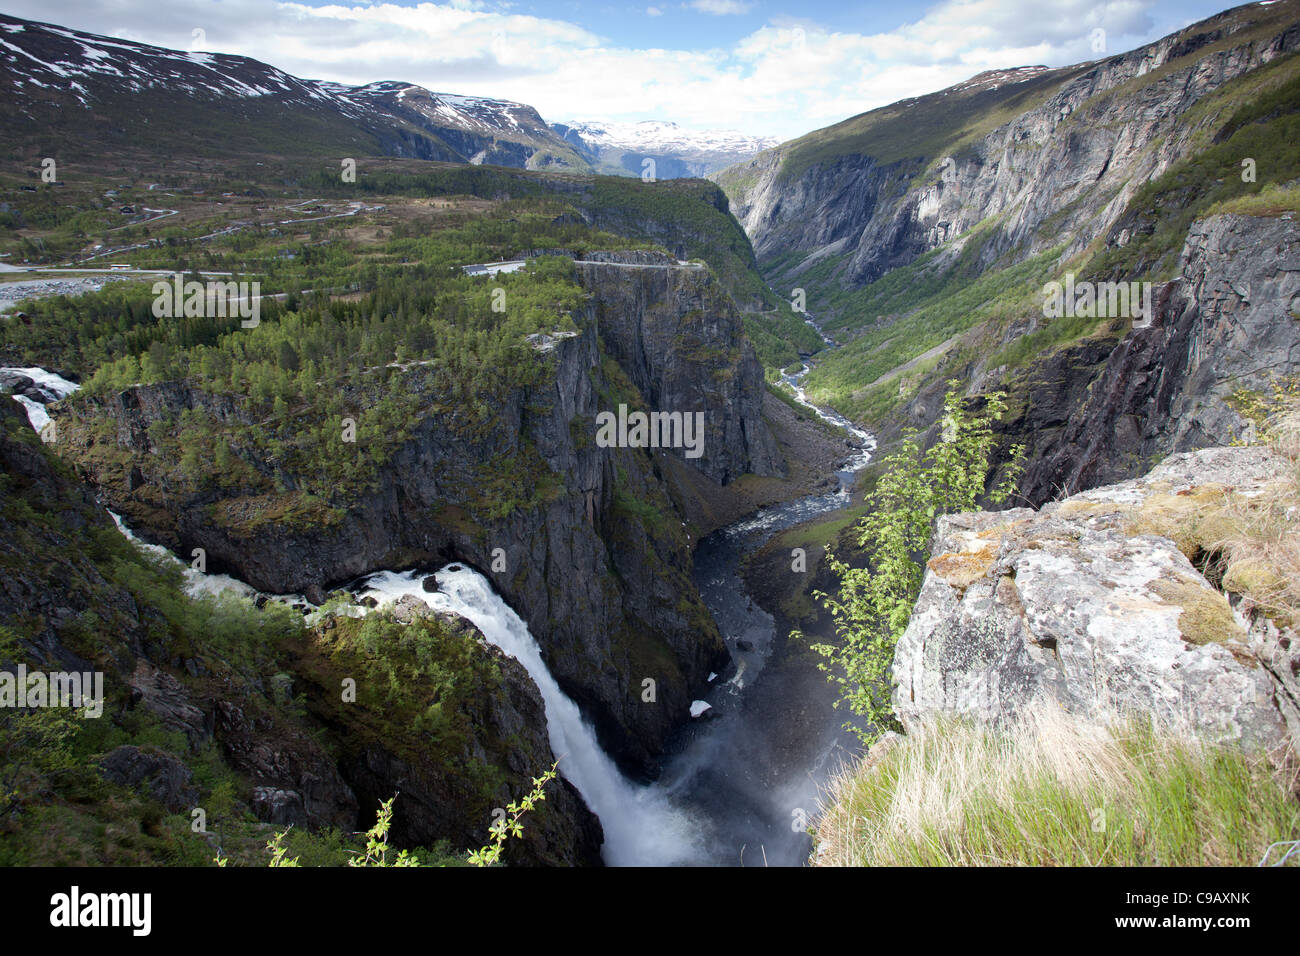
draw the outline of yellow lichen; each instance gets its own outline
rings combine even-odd
[[[1166,603],[1182,609],[1177,623],[1185,641],[1197,646],[1212,643],[1245,642],[1247,634],[1236,620],[1225,596],[1215,591],[1199,579],[1186,575],[1177,575],[1173,577],[1156,579],[1147,586]]]
[[[996,557],[996,549],[992,542],[976,542],[970,549],[959,552],[946,552],[931,558],[926,565],[952,587],[963,590],[984,576],[992,566]]]

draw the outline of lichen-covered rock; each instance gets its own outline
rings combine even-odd
[[[1293,626],[1279,626],[1265,615],[1255,615],[1250,622],[1249,631],[1250,643],[1262,667],[1267,670],[1277,689],[1275,700],[1286,725],[1292,749],[1300,754],[1300,635]]]
[[[1218,448],[1174,456],[1143,478],[1082,493],[1041,509],[955,515],[941,519],[919,599],[896,652],[894,706],[905,727],[939,711],[997,723],[1047,699],[1076,714],[1101,717],[1134,712],[1190,727],[1212,739],[1272,749],[1287,739],[1278,696],[1285,693],[1260,663],[1251,636],[1228,602],[1196,569],[1170,538],[1144,532],[1167,500],[1230,489],[1245,495],[1277,478],[1279,462],[1262,448]]]

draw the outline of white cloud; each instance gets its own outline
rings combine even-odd
[[[663,15],[662,9],[654,6],[646,7],[646,15],[653,17],[658,17]]]
[[[725,49],[625,48],[574,22],[515,13],[509,8],[470,0],[412,5],[344,0],[324,6],[254,0],[179,0],[160,6],[152,0],[117,0],[111,5],[89,3],[59,16],[68,26],[186,50],[194,28],[204,29],[209,50],[249,55],[297,75],[357,84],[385,79],[410,81],[437,91],[502,97],[530,103],[549,120],[596,119],[620,121],[668,119],[699,128],[733,127],[748,133],[791,137],[902,98],[924,94],[958,83],[983,70],[1041,63],[1058,65],[1092,59],[1091,31],[1106,30],[1109,54],[1134,45],[1151,29],[1148,0],[944,0],[895,30],[875,33],[837,32],[810,22],[776,18]],[[14,15],[49,21],[48,0],[7,0],[6,10]],[[731,0],[697,0],[724,6]]]
[[[754,4],[740,0],[691,0],[689,6],[701,12],[718,16],[735,15],[747,14]]]

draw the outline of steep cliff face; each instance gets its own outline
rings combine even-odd
[[[687,458],[685,448],[673,452],[722,485],[746,473],[768,476],[784,473],[784,464],[762,416],[764,385],[762,373],[733,302],[701,268],[679,264],[665,255],[653,253],[616,253],[578,264],[580,283],[593,293],[593,315],[607,354],[618,363],[654,411],[703,411],[705,432],[702,453],[698,460]]]
[[[1081,356],[1087,345],[1072,351],[1065,362],[1043,362],[1034,373],[1062,387],[1031,388],[1021,414],[1001,426],[1015,440],[1030,443],[1029,461],[1020,492],[1036,504],[1055,496],[1130,477],[1161,456],[1245,438],[1248,421],[1227,401],[1239,392],[1269,393],[1273,383],[1300,374],[1300,230],[1293,219],[1224,215],[1193,223],[1181,256],[1179,278],[1157,289],[1152,325],[1130,331],[1107,352],[1105,343],[1092,343],[1092,362]],[[1073,369],[1071,380],[1050,375],[1049,366]]]
[[[330,654],[330,633],[358,622],[326,620],[319,629],[297,632],[283,645],[253,632],[237,638],[255,645],[253,666],[240,665],[244,651],[176,611],[188,603],[141,559],[84,485],[77,482],[38,441],[14,400],[0,392],[0,605],[0,667],[104,672],[102,722],[115,727],[96,739],[133,740],[87,762],[95,773],[184,817],[183,839],[197,843],[195,862],[211,859],[210,835],[190,831],[190,810],[202,806],[230,841],[234,836],[218,818],[223,800],[275,827],[336,827],[350,833],[367,826],[378,803],[399,792],[392,835],[399,846],[422,846],[446,839],[454,846],[477,847],[484,839],[492,808],[518,798],[520,786],[556,762],[546,735],[542,697],[522,666],[489,645],[475,629],[459,619],[442,622],[472,653],[477,664],[467,672],[464,698],[453,716],[470,729],[446,760],[447,745],[412,722],[376,722],[383,687],[369,682],[354,661],[341,661]],[[571,785],[557,780],[522,840],[506,854],[519,864],[599,865],[600,824]],[[358,680],[360,704],[343,704],[337,689],[342,675]],[[232,789],[220,797],[212,792],[212,747]],[[38,802],[62,804],[61,784],[53,784]],[[111,857],[122,850],[109,835],[99,849]],[[125,794],[104,808],[120,816],[123,812]],[[287,704],[299,692],[308,700],[304,711]],[[71,813],[84,813],[84,793],[73,798]],[[249,863],[263,862],[262,833]],[[483,772],[475,779],[460,770],[472,763]],[[160,734],[172,734],[174,745],[157,746]],[[417,710],[426,703],[414,692]]]
[[[687,716],[710,671],[720,670],[728,654],[690,579],[690,545],[659,472],[662,455],[678,456],[709,478],[724,482],[745,472],[772,473],[779,467],[775,446],[761,415],[763,381],[733,308],[705,271],[657,261],[638,265],[611,263],[581,267],[593,297],[574,335],[538,336],[532,344],[549,369],[540,386],[517,388],[495,412],[494,428],[467,432],[455,414],[432,413],[417,421],[411,436],[381,467],[374,490],[341,507],[338,519],[309,525],[243,520],[267,502],[223,495],[182,493],[170,477],[174,464],[155,455],[150,431],[198,406],[237,430],[250,422],[232,397],[202,394],[183,382],[136,388],[90,403],[88,419],[112,422],[112,439],[96,438],[94,427],[69,425],[65,449],[134,529],[182,554],[204,547],[210,570],[229,570],[261,590],[323,596],[323,590],[373,570],[462,561],[491,576],[500,593],[527,621],[560,685],[593,717],[605,745],[630,771],[651,775],[668,734]],[[603,448],[597,442],[597,415],[621,404],[633,409],[702,412],[706,425],[701,457],[685,458],[687,449]],[[416,365],[397,380],[417,391],[425,371]],[[641,700],[645,679],[656,681],[656,702]],[[502,499],[522,481],[524,500]],[[501,475],[502,466],[530,469],[527,475]]]
[[[793,253],[782,273],[794,277],[805,266],[827,256],[842,257],[834,280],[845,287],[862,285],[987,221],[994,223],[978,254],[983,267],[1012,252],[1017,260],[1063,243],[1067,254],[1081,250],[1115,223],[1141,185],[1187,154],[1213,116],[1192,107],[1226,83],[1298,48],[1300,37],[1294,4],[1232,10],[1136,50],[1093,63],[1055,70],[1034,67],[983,74],[957,87],[874,111],[766,152],[718,175],[762,263]]]

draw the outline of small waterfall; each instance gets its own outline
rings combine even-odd
[[[411,593],[437,609],[453,612],[473,622],[491,643],[519,661],[539,687],[545,706],[550,743],[564,777],[577,788],[601,822],[606,836],[602,854],[608,865],[664,866],[683,863],[697,856],[700,837],[695,824],[656,789],[636,786],[624,777],[598,743],[593,729],[582,717],[577,705],[561,690],[544,663],[539,646],[517,614],[495,592],[485,578],[463,565],[449,564],[435,575],[440,591],[424,592],[419,572],[380,572],[365,579],[359,589],[360,596],[370,596],[383,603]]]
[[[77,384],[39,367],[0,367],[0,372],[17,373],[31,379],[34,385],[45,394],[47,403],[64,399],[79,388]],[[44,404],[26,396],[14,394],[10,396],[23,407],[34,430],[40,434],[51,420]]]

